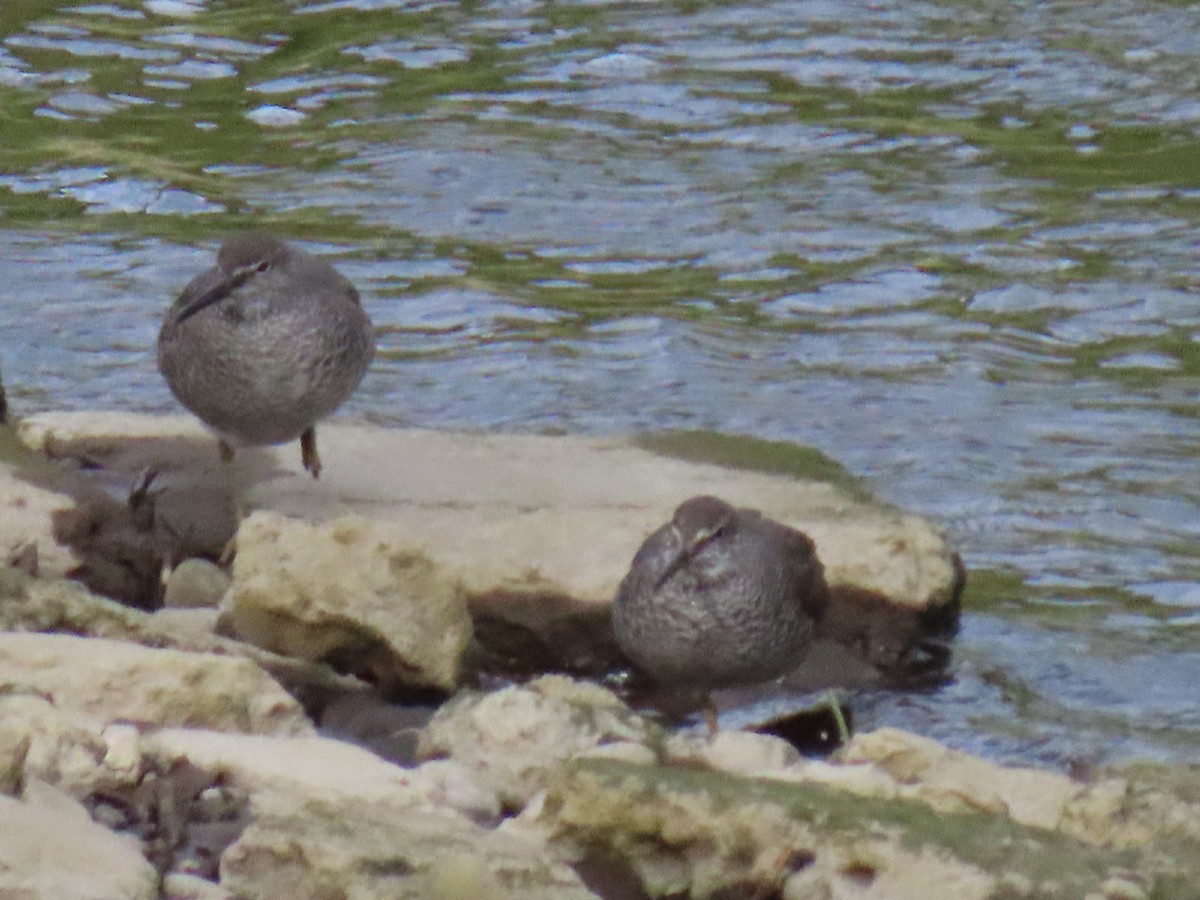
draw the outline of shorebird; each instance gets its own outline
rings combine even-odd
[[[738,509],[713,496],[697,496],[683,502],[675,511],[671,522],[656,530],[641,546],[619,587],[613,608],[613,624],[616,640],[627,657],[650,678],[670,688],[707,694],[717,689],[771,681],[801,664],[827,602],[828,592],[812,541],[802,533],[749,509]],[[716,723],[710,704],[710,729]]]
[[[371,322],[360,303],[357,290],[327,262],[267,234],[249,233],[230,237],[219,248],[216,265],[194,278],[167,311],[158,338],[157,364],[175,397],[217,434],[222,461],[232,463],[235,447],[283,444],[299,438],[303,466],[317,479],[321,470],[314,426],[333,411],[358,387],[375,353],[375,340]]]

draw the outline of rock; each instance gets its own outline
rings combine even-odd
[[[32,740],[23,723],[17,724],[0,717],[0,794],[11,796],[17,794],[22,786],[25,761]]]
[[[114,833],[92,821],[86,809],[70,797],[47,784],[32,779],[27,782],[21,800],[0,795],[0,896],[19,898],[70,898],[74,900],[133,900],[158,898],[158,875],[143,855],[136,839]]]
[[[570,860],[615,859],[632,868],[647,895],[694,896],[877,897],[892,900],[958,900],[1013,895],[1013,872],[1026,880],[1019,896],[1081,897],[1124,874],[1130,859],[1105,848],[1080,843],[1066,836],[977,811],[945,812],[914,799],[853,797],[819,785],[790,783],[661,766],[642,766],[610,761],[580,760],[559,768],[549,781],[544,802],[513,822],[538,830]]]
[[[723,730],[710,737],[697,737],[690,734],[673,735],[666,743],[666,754],[671,763],[696,767],[703,766],[715,771],[752,776],[760,776],[786,769],[800,762],[800,753],[783,738],[750,732]]]
[[[129,607],[93,593],[73,582],[35,579],[0,565],[0,630],[46,632],[64,632],[77,636],[87,635],[131,642],[147,646],[249,658],[307,702],[319,707],[328,697],[366,689],[366,685],[356,679],[340,676],[327,666],[280,656],[249,644],[212,634],[210,610],[159,610],[151,614]]]
[[[438,711],[419,736],[418,754],[421,758],[446,757],[454,760],[473,772],[478,782],[496,793],[507,806],[520,809],[542,787],[550,774],[565,761],[611,743],[628,742],[645,745],[658,737],[646,721],[632,712],[614,694],[596,685],[557,676],[544,676],[526,685],[509,687],[489,694],[469,692],[458,695]]]
[[[55,517],[65,514],[76,507],[76,502],[70,491],[79,484],[71,473],[66,473],[25,446],[17,437],[12,426],[0,423],[0,559],[29,558],[31,554],[36,555],[38,572],[48,577],[62,578],[79,567],[80,559],[70,548],[60,543],[54,536]]]
[[[216,884],[208,880],[197,876],[179,873],[172,873],[163,878],[162,895],[163,900],[237,900],[233,894]]]
[[[220,640],[217,636],[221,613],[215,607],[205,607],[175,608],[165,607],[154,612],[151,616],[155,625],[161,626],[163,630],[180,639],[189,639],[188,642],[200,645],[207,643],[215,647],[220,646]]]
[[[231,579],[220,567],[208,560],[199,558],[191,558],[183,561],[175,567],[167,581],[163,598],[163,606],[170,609],[217,607],[231,584]]]
[[[505,900],[597,900],[571,869],[542,848],[521,838],[479,828],[459,816],[431,809],[398,809],[362,798],[334,803],[314,801],[289,816],[272,812],[258,816],[221,859],[221,885],[237,896],[294,898],[352,897],[367,900],[456,900],[473,897]]]
[[[302,808],[307,802],[320,800],[335,803],[356,799],[386,803],[396,808],[417,806],[423,802],[424,792],[413,785],[410,770],[388,763],[368,751],[345,742],[314,736],[278,736],[235,734],[191,728],[164,728],[142,736],[141,750],[157,769],[168,771],[183,764],[244,791],[254,807],[287,810]]]
[[[331,465],[323,481],[279,475],[296,469],[273,449],[238,454],[249,506],[321,522],[354,512],[389,523],[394,541],[424,550],[436,567],[460,577],[482,637],[497,629],[520,658],[537,652],[562,665],[597,668],[616,659],[613,644],[597,640],[604,613],[638,545],[685,497],[710,492],[738,506],[752,507],[813,537],[831,590],[831,604],[820,637],[886,671],[946,663],[944,641],[956,625],[963,574],[958,556],[926,521],[867,500],[843,485],[770,472],[801,472],[813,466],[804,448],[710,435],[683,435],[643,443],[660,452],[644,449],[629,439],[475,434],[356,427],[334,422],[321,426],[323,455],[353,460],[354,465]],[[214,504],[213,492],[222,481],[207,434],[186,417],[155,417],[113,413],[54,413],[23,420],[20,434],[30,445],[104,461],[103,478],[127,480],[147,467],[160,472],[159,512],[177,532],[218,533],[229,499]],[[662,454],[686,452],[726,463],[694,462]],[[806,673],[806,680],[828,684],[819,670]],[[769,471],[730,468],[739,460]],[[811,653],[814,666],[827,655]]]
[[[10,691],[0,696],[0,742],[25,748],[23,752],[12,757],[9,781],[17,787],[30,777],[51,783],[79,799],[100,793],[119,794],[132,789],[143,773],[139,754],[131,755],[126,733],[119,728],[110,732],[101,721],[67,711],[55,705],[51,697],[27,691]]]
[[[421,793],[426,803],[431,806],[454,810],[483,826],[496,826],[503,810],[498,796],[477,781],[472,771],[454,760],[436,759],[425,763],[410,773],[411,782]]]
[[[954,810],[973,809],[1001,815],[1025,825],[1054,829],[1060,826],[1071,803],[1086,792],[1088,787],[1059,773],[1041,770],[1006,767],[942,746],[935,741],[892,728],[883,728],[856,736],[839,753],[839,759],[847,763],[870,762],[893,778],[900,787],[901,795],[914,796],[940,809]]]
[[[358,517],[342,518],[323,528],[270,513],[254,513],[238,531],[233,587],[225,610],[231,627],[242,638],[273,651],[307,660],[329,661],[338,667],[369,675],[386,692],[404,685],[430,686],[450,691],[457,683],[462,654],[471,636],[471,621],[457,583],[435,567],[420,550],[398,538],[393,528]]]
[[[213,728],[271,734],[306,734],[313,730],[300,705],[259,667],[247,659],[165,649],[153,649],[117,641],[52,634],[0,633],[0,670],[4,671],[10,688],[46,695],[56,707],[110,722],[121,721]]]

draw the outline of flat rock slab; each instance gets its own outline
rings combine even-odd
[[[550,593],[598,603],[609,603],[638,546],[686,497],[709,492],[740,506],[752,507],[807,533],[815,542],[831,588],[875,593],[898,605],[920,609],[943,606],[954,601],[960,578],[957,555],[924,519],[856,498],[834,485],[669,458],[636,447],[631,439],[528,435],[500,435],[354,426],[334,422],[321,425],[318,438],[325,466],[319,482],[300,469],[297,447],[240,451],[236,463],[249,506],[325,522],[351,512],[391,522],[458,573],[471,594],[507,591]],[[181,496],[163,497],[165,508],[185,505],[187,493],[226,486],[212,437],[190,417],[93,412],[44,414],[21,421],[17,429],[28,445],[57,454],[87,457],[128,481],[147,467],[161,472],[158,484]]]
[[[484,667],[502,668],[514,659],[534,672],[548,667],[595,673],[620,660],[607,625],[608,606],[638,547],[687,498],[704,492],[753,509],[806,532],[815,542],[832,596],[805,682],[810,687],[871,681],[880,673],[907,674],[941,666],[946,657],[944,638],[956,628],[964,572],[957,554],[925,519],[873,502],[841,484],[681,459],[644,449],[635,438],[481,434],[324,423],[319,430],[323,477],[316,482],[300,467],[298,447],[241,450],[229,469],[220,463],[214,438],[191,417],[92,412],[43,414],[19,422],[16,431],[28,446],[50,457],[85,461],[89,475],[122,497],[143,471],[154,470],[158,532],[184,544],[174,556],[218,555],[234,531],[235,490],[246,510],[273,512],[324,525],[352,513],[386,525],[392,542],[422,553],[459,583],[475,619],[476,637],[494,654]],[[760,449],[813,462],[836,476],[837,466],[808,449],[743,439],[750,458]],[[833,648],[831,664],[819,660],[822,645]],[[719,436],[726,450],[743,440]]]

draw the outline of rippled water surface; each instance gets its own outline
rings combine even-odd
[[[381,357],[348,410],[378,423],[585,432],[702,427],[814,445],[864,478],[878,496],[934,518],[947,529],[973,573],[952,683],[926,694],[861,697],[860,722],[902,724],[1001,759],[1050,764],[1143,756],[1200,760],[1200,296],[1200,6],[1149,2],[630,2],[217,2],[71,3],[25,0],[0,7],[0,358],[13,405],[21,411],[98,406],[148,411],[177,410],[152,362],[159,314],[231,227],[271,227],[333,257],[359,287],[380,331]]]

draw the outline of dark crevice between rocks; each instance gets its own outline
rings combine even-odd
[[[877,671],[883,683],[898,687],[934,684],[943,681],[951,660],[952,643],[959,626],[961,597],[964,580],[959,562],[960,575],[949,602],[942,605],[920,609],[903,606],[877,593],[844,585],[831,587],[830,601],[816,631],[817,638],[831,641],[845,648]]]
[[[572,867],[586,887],[604,900],[651,900],[651,895],[647,893],[640,878],[631,863],[619,856],[598,851],[588,853]]]
[[[843,743],[836,712],[826,703],[769,721],[753,728],[755,732],[775,736],[785,740],[806,756],[827,756],[840,747]],[[838,707],[848,733],[854,733],[854,716],[852,707],[843,701]]]
[[[162,878],[170,874],[186,874],[218,882],[220,859],[226,848],[238,839],[250,821],[248,798],[243,790],[224,783],[221,778],[186,764],[176,764],[167,772],[147,772],[135,787],[122,793],[98,793],[86,798],[85,804],[97,822],[113,830],[130,834],[140,841],[147,858]]]
[[[446,698],[444,692],[416,689],[402,699],[383,697],[374,690],[349,691],[328,699],[319,710],[307,710],[323,736],[348,741],[371,751],[384,760],[404,766],[412,766],[418,762],[416,748],[420,732]]]
[[[609,608],[566,596],[512,591],[495,591],[468,599],[474,629],[474,641],[468,657],[468,675],[477,678],[506,678],[520,682],[550,671],[588,678],[600,678],[625,662],[613,636]]]

